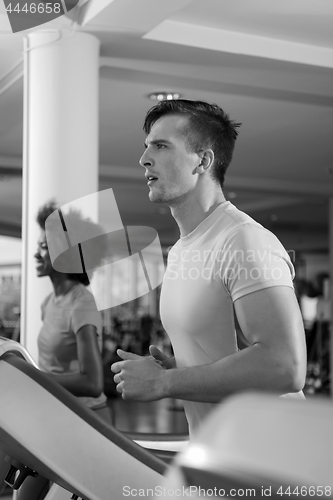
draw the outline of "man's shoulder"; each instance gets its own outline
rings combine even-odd
[[[223,241],[223,245],[228,248],[249,249],[267,249],[284,257],[286,252],[285,248],[275,234],[256,221],[246,213],[236,208],[234,205],[230,204],[220,215],[216,222],[217,224],[214,229],[217,238]]]
[[[228,202],[228,205],[219,211],[219,215],[215,220],[210,229],[211,236],[221,241],[227,242],[231,236],[244,234],[257,230],[270,233],[263,226],[247,214]]]
[[[246,213],[238,209],[235,205],[229,203],[224,209],[225,210],[221,210],[216,222],[221,225],[226,229],[236,229],[248,224],[263,228],[263,226],[256,221],[250,216]]]

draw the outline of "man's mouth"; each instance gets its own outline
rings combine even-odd
[[[147,176],[147,181],[148,179],[147,185],[150,186],[154,181],[158,180],[158,178],[153,176]]]

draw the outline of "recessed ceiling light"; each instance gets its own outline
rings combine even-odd
[[[176,92],[160,91],[149,94],[148,97],[152,100],[156,100],[160,101],[165,100],[175,100],[180,98],[180,94]]]

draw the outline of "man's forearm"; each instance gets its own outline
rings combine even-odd
[[[276,392],[280,394],[291,392],[297,392],[302,389],[304,382],[304,368],[293,360],[279,360],[277,355],[257,344],[244,350],[226,357],[213,363],[206,365],[166,370],[163,375],[163,386],[162,391],[165,397],[169,397],[202,402],[217,402],[229,395],[246,390],[260,390]]]

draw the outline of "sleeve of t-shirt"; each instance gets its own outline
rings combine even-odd
[[[262,227],[252,224],[243,224],[233,231],[229,236],[223,250],[223,260],[221,264],[220,271],[221,278],[233,301],[241,297],[259,290],[275,286],[287,286],[293,288],[294,268],[288,253],[274,234]]]
[[[93,296],[85,296],[77,300],[73,309],[71,316],[72,329],[75,334],[85,325],[91,325],[95,326],[99,335],[101,334],[102,328],[102,320],[100,312],[97,309]]]

